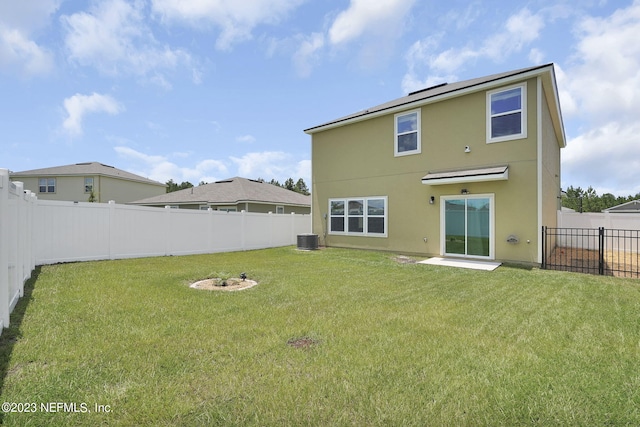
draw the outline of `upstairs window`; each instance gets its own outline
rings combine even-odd
[[[417,154],[421,152],[420,123],[420,110],[408,112],[395,115],[395,130],[394,153],[395,156],[399,156]]]
[[[93,190],[94,182],[94,178],[92,177],[85,177],[84,180],[84,184],[85,188],[84,192],[87,193],[91,193]]]
[[[510,88],[493,91],[487,93],[487,143],[504,141],[514,139],[526,138],[526,84],[510,87]]]
[[[56,191],[56,179],[54,178],[39,178],[39,192],[42,193],[55,193]]]

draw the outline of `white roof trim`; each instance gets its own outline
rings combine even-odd
[[[501,166],[485,168],[471,169],[454,171],[429,173],[422,178],[422,183],[429,185],[438,185],[473,182],[480,182],[502,180],[508,180],[508,165]]]

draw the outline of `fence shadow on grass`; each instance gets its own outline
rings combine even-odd
[[[20,298],[10,316],[10,323],[9,327],[3,330],[0,336],[0,395],[4,390],[4,384],[9,372],[9,366],[13,349],[22,336],[21,326],[27,309],[32,299],[32,293],[41,270],[41,266],[37,266],[31,273],[31,278],[25,282],[23,297]],[[4,414],[0,412],[0,424],[2,424]]]

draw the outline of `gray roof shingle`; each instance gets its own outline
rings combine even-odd
[[[256,202],[303,206],[311,206],[311,197],[298,193],[267,183],[240,177],[232,178],[181,190],[132,202],[129,204],[143,205],[208,203],[213,204],[236,204],[240,202]]]
[[[50,176],[76,176],[99,175],[133,181],[148,183],[165,187],[167,185],[114,167],[97,162],[86,162],[68,165],[30,170],[10,173],[11,177],[30,176],[37,176],[41,177]]]
[[[369,108],[365,110],[342,117],[304,130],[307,133],[313,133],[327,126],[337,125],[343,122],[347,122],[354,119],[361,118],[405,105],[410,105],[419,101],[424,101],[461,90],[466,89],[507,78],[553,66],[553,63],[544,65],[520,69],[467,80],[453,83],[445,83],[430,87],[425,89],[412,92],[406,96]]]

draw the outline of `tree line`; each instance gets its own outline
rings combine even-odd
[[[306,195],[310,194],[309,190],[304,180],[300,177],[295,183],[292,178],[288,178],[284,183],[285,184],[280,184],[278,180],[272,179],[267,183],[280,187],[299,193]],[[168,193],[185,189],[194,187],[194,185],[188,181],[184,181],[179,184],[171,179],[166,182],[166,192]],[[207,184],[207,182],[201,181],[198,186]],[[257,181],[266,182],[263,178],[258,178]]]
[[[296,192],[301,194],[308,195],[310,194],[309,190],[304,180],[300,178],[294,183],[293,178],[289,178],[283,183],[285,184],[280,184],[278,180],[272,179],[268,182],[270,184],[287,189],[288,190]],[[267,182],[263,179],[258,177],[258,181],[263,182]]]
[[[640,192],[633,196],[631,195],[626,197],[620,196],[616,196],[610,193],[606,193],[599,195],[590,185],[585,191],[580,187],[575,188],[570,185],[562,197],[562,206],[568,208],[575,210],[577,212],[598,212],[628,202],[635,200],[640,200]]]

